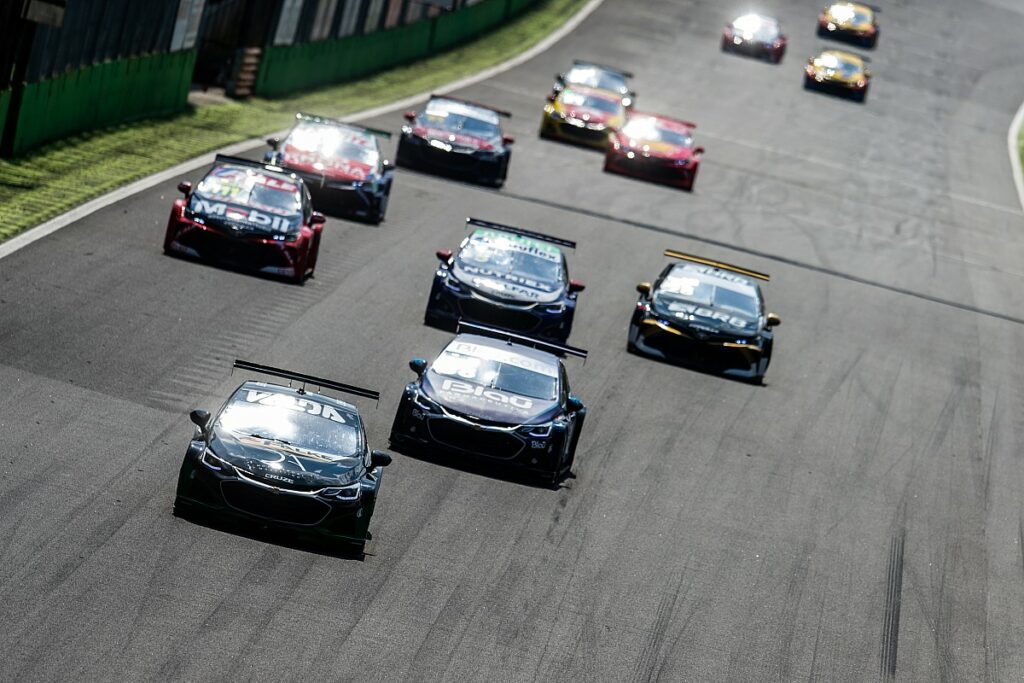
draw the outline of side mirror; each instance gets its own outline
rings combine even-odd
[[[410,111],[406,111],[403,115],[405,119],[411,123],[415,120],[416,116],[416,112],[411,110]]]
[[[649,296],[651,292],[651,283],[647,282],[641,282],[636,285],[636,291],[644,296]]]
[[[564,84],[565,78],[565,74],[563,73],[558,73],[557,75],[556,73],[554,78],[556,82],[560,84]]]
[[[191,182],[184,181],[186,182],[180,182],[177,187],[182,194],[187,195],[191,192],[192,188]]]
[[[409,365],[410,369],[418,376],[422,376],[425,371],[427,367],[427,360],[420,358],[414,358],[410,360]]]
[[[438,260],[444,263],[448,263],[451,259],[453,254],[451,250],[447,249],[441,249],[436,251],[436,256]]]
[[[585,284],[578,280],[570,279],[568,285],[568,289],[570,293],[575,293],[583,291],[585,288]]]
[[[393,459],[391,455],[383,451],[377,450],[372,450],[370,456],[370,468],[383,467],[390,465]]]
[[[866,70],[865,69],[864,74],[865,79],[869,79],[873,76],[872,75],[870,70]]]
[[[548,102],[553,103],[557,100],[557,95],[553,93],[549,93],[546,98]]]
[[[390,168],[392,164],[391,164],[390,160],[386,159],[382,160],[382,166],[385,170]]]
[[[503,135],[502,137],[502,141],[504,145],[510,145],[514,143],[516,139],[512,136],[507,135]]]
[[[694,148],[693,153],[696,155],[703,155],[705,151],[705,149],[701,146],[697,146],[699,147]]]
[[[815,58],[813,57],[809,57],[807,61],[807,64],[813,66],[814,64]]]
[[[325,223],[326,219],[325,215],[317,211],[314,211],[311,216],[310,221],[310,225],[321,225]]]
[[[781,324],[781,318],[776,314],[772,313],[768,313],[766,317],[766,326],[770,328]]]
[[[579,412],[584,409],[584,404],[579,398],[572,394],[570,394],[567,399],[566,406],[567,410],[574,413]]]
[[[189,413],[190,420],[204,432],[206,431],[210,423],[211,415],[209,411],[201,409],[195,409]]]
[[[271,137],[266,139],[266,144],[274,150],[278,150],[280,143],[280,138],[275,137]]]

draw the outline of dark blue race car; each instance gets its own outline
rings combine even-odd
[[[478,228],[461,243],[457,254],[445,249],[435,252],[442,265],[436,270],[425,314],[426,324],[453,331],[460,319],[564,344],[571,331],[578,295],[585,287],[581,282],[569,279],[566,259],[561,248],[576,248],[574,242],[519,228],[468,217],[467,224]]]
[[[545,483],[555,486],[570,472],[586,414],[584,404],[571,393],[561,354],[586,358],[586,351],[557,345],[468,323],[431,364],[419,357],[409,362],[418,379],[407,385],[392,425],[390,440],[392,447],[404,453],[447,453],[453,457],[471,459],[523,469],[540,475]]]

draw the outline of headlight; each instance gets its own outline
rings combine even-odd
[[[200,458],[201,462],[207,467],[212,470],[220,472],[223,474],[233,474],[234,468],[228,463],[214,454],[207,447]]]
[[[362,490],[359,482],[341,487],[333,487],[324,489],[320,494],[327,497],[335,498],[339,500],[352,502],[360,500]]]
[[[429,412],[434,412],[435,408],[435,404],[421,392],[415,392],[413,396],[412,400],[415,405]]]
[[[552,304],[544,304],[541,308],[544,313],[561,313],[566,309],[564,302],[559,302]]]
[[[520,429],[528,436],[539,438],[545,438],[551,435],[552,423],[547,423],[542,425],[526,425]]]

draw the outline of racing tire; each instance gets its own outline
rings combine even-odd
[[[852,99],[857,102],[862,104],[866,102],[867,90],[866,88],[859,91],[855,91],[852,95]]]
[[[401,137],[397,146],[395,160],[395,165],[407,168],[416,168],[408,152],[408,144]]]
[[[877,46],[878,39],[878,31],[872,36],[861,41],[864,48],[873,49]]]
[[[816,33],[818,37],[826,37],[829,35],[829,31],[823,26],[819,22]]]
[[[377,202],[374,211],[370,217],[370,223],[374,225],[380,225],[385,219],[385,217],[389,200],[389,192],[380,198]]]

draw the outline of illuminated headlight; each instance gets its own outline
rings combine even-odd
[[[586,127],[587,123],[579,119],[565,117],[565,121],[571,125],[578,127]]]
[[[674,165],[676,166],[683,167],[687,166],[689,162],[689,159],[679,159],[674,161]]]
[[[452,146],[440,140],[433,139],[429,141],[430,146],[441,150],[447,152],[452,152]]]
[[[234,472],[234,468],[228,463],[215,455],[207,448],[202,455],[200,459],[203,464],[210,469],[220,472],[223,474],[231,474]]]
[[[585,126],[590,130],[594,130],[598,131],[606,129],[606,125],[602,123],[589,123]]]
[[[421,393],[418,392],[413,395],[413,403],[428,413],[433,412],[435,407],[431,400]]]
[[[545,438],[551,435],[552,423],[548,423],[541,425],[525,426],[521,429],[529,436],[539,438]]]
[[[542,306],[541,309],[544,313],[561,313],[565,310],[565,306],[564,302],[559,302],[552,304],[547,304]]]
[[[447,271],[443,271],[443,276],[445,277],[445,283],[448,288],[454,291],[459,292],[463,291],[463,287],[461,282],[453,276]],[[442,271],[438,271],[440,275]]]
[[[355,483],[347,486],[327,488],[322,491],[320,495],[340,500],[354,502],[360,499],[362,490],[359,483]]]
[[[833,22],[829,22],[826,27],[828,31],[833,31],[838,27]]]

